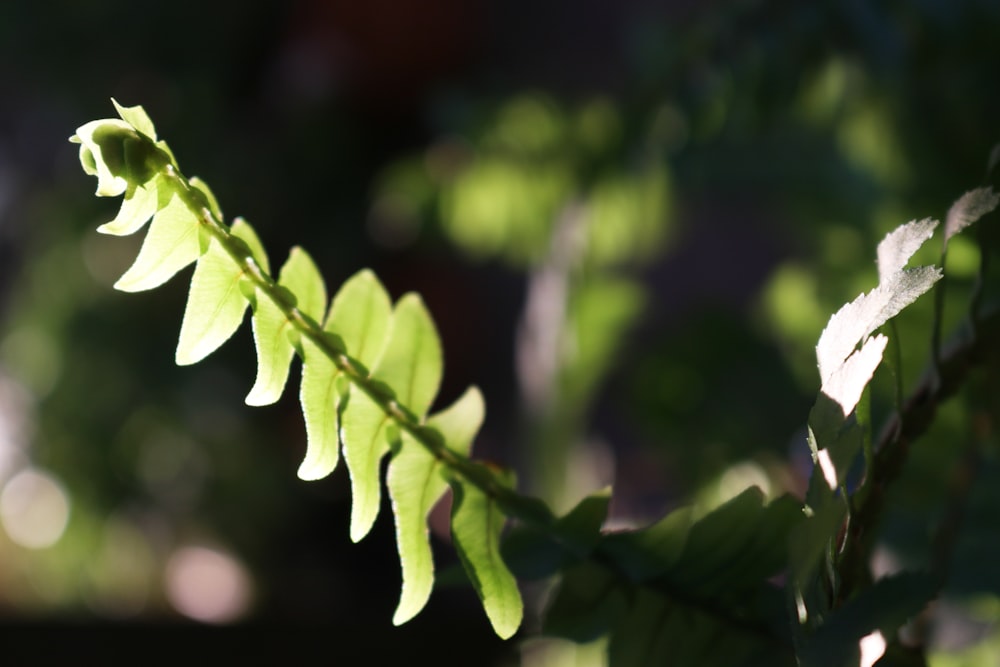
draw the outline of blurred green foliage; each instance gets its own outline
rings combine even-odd
[[[807,463],[802,427],[817,385],[813,348],[829,313],[877,280],[871,250],[887,231],[909,219],[943,215],[955,196],[982,181],[985,157],[997,139],[1000,98],[995,71],[1000,5],[990,0],[865,3],[727,2],[710,6],[536,7],[474,3],[495,20],[416,26],[401,52],[421,55],[433,43],[482,38],[429,76],[398,64],[399,77],[383,79],[371,36],[410,16],[404,8],[374,16],[320,2],[144,7],[109,0],[95,3],[7,3],[0,12],[0,86],[7,92],[0,118],[0,364],[5,479],[29,464],[48,471],[62,483],[72,508],[64,537],[49,548],[29,551],[0,534],[0,610],[5,618],[178,619],[162,583],[170,557],[184,544],[209,544],[237,558],[255,582],[250,618],[276,620],[354,617],[359,628],[380,627],[396,600],[388,525],[379,526],[372,545],[350,548],[329,522],[347,522],[346,478],[307,487],[294,481],[305,435],[293,405],[252,412],[240,406],[252,363],[250,344],[231,345],[195,369],[176,369],[169,358],[183,304],[182,283],[124,307],[108,288],[134,253],[132,242],[94,238],[90,228],[110,217],[78,174],[65,136],[83,118],[102,116],[109,96],[144,105],[232,211],[252,219],[270,249],[304,243],[333,280],[373,264],[395,296],[412,287],[424,293],[440,321],[454,386],[480,382],[491,406],[481,447],[500,460],[550,456],[530,449],[557,430],[569,459],[582,441],[592,463],[569,496],[609,481],[613,451],[617,518],[639,520],[692,496],[716,505],[748,481],[801,492]],[[965,658],[931,653],[931,665],[995,663],[996,586],[988,566],[999,549],[987,532],[995,518],[995,369],[987,368],[943,409],[892,491],[879,557],[898,564],[926,554],[931,524],[946,515],[971,446],[979,452],[953,571],[962,573],[931,623],[933,644]],[[554,264],[552,239],[567,218],[586,231],[567,269],[554,409],[539,424],[519,397],[514,344],[529,280]],[[958,239],[949,248],[945,332],[959,323],[982,257],[973,239]],[[897,322],[903,386],[912,388],[926,363],[932,303],[921,301]],[[896,382],[887,372],[872,387],[876,425],[887,415]],[[428,612],[463,620],[473,601],[458,592]],[[500,654],[485,630],[471,623],[470,639]],[[391,83],[407,76],[423,81],[416,96]],[[430,614],[415,626],[416,637],[436,623]],[[996,248],[996,232],[983,227],[985,245]],[[992,269],[983,294],[997,295]]]

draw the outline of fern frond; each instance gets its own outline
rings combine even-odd
[[[509,637],[520,625],[523,605],[514,580],[499,555],[499,534],[509,516],[543,526],[552,520],[546,506],[516,494],[505,475],[470,460],[469,450],[484,413],[481,395],[472,387],[454,406],[432,417],[427,414],[437,395],[443,369],[441,345],[432,319],[417,294],[405,294],[394,306],[374,274],[364,269],[339,288],[327,313],[327,291],[319,269],[304,250],[294,247],[275,281],[271,276],[269,261],[252,227],[240,218],[227,227],[214,196],[201,180],[184,177],[168,145],[157,139],[154,125],[141,107],[124,107],[114,102],[121,118],[93,121],[80,127],[70,141],[79,143],[83,171],[98,178],[98,196],[125,196],[117,216],[98,230],[113,235],[133,234],[153,219],[135,262],[114,285],[125,292],[157,288],[189,264],[196,263],[176,352],[177,364],[195,364],[222,345],[239,327],[249,304],[258,363],[257,377],[245,400],[250,406],[275,403],[285,390],[291,362],[297,354],[304,362],[299,395],[307,429],[307,451],[298,476],[313,481],[333,472],[342,446],[351,478],[353,503],[350,533],[355,542],[366,535],[377,517],[381,496],[380,461],[391,454],[387,476],[395,518],[403,578],[402,597],[393,621],[403,623],[421,610],[429,596],[434,577],[426,520],[428,513],[450,484],[459,500],[453,522],[461,557],[498,635]]]

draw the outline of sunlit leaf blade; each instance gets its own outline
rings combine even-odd
[[[127,292],[136,292],[154,288],[164,283],[177,272],[196,260],[201,254],[198,220],[175,194],[166,206],[156,214],[135,262],[115,284],[115,288]]]
[[[387,483],[395,516],[397,545],[403,574],[402,594],[393,621],[397,625],[406,622],[422,609],[430,595],[434,579],[434,569],[427,527],[427,515],[448,488],[440,470],[441,462],[411,436],[404,432],[400,451],[391,461],[388,472]],[[484,404],[479,390],[472,386],[452,406],[430,418],[428,424],[442,434],[448,447],[461,453],[467,453],[484,417]]]
[[[208,250],[196,265],[183,318],[175,359],[179,366],[196,363],[219,347],[235,333],[242,321],[248,303],[240,288],[240,281],[246,274],[217,240],[211,239]],[[264,252],[258,237],[250,225],[241,219],[236,219],[230,231],[234,236],[244,241],[255,257],[264,257]]]
[[[893,317],[927,291],[941,278],[941,271],[936,267],[928,266],[902,270],[894,273],[884,282],[868,293],[862,294],[853,301],[840,308],[830,319],[817,344],[817,357],[821,378],[824,382],[840,367],[862,339]]]
[[[175,358],[177,365],[186,365],[198,362],[216,349],[232,336],[241,323],[248,303],[237,286],[242,273],[217,240],[212,239],[208,252],[201,258],[195,269],[183,318]]]
[[[427,425],[438,431],[442,436],[446,445],[450,450],[465,455],[469,454],[474,437],[479,430],[485,417],[485,403],[480,391],[477,387],[471,386],[451,406],[430,416],[427,421]]]
[[[312,259],[303,249],[296,247],[291,250],[288,260],[280,271],[278,283],[295,295],[297,301],[296,308],[317,322],[322,322],[327,299],[325,284],[321,274]]]
[[[496,634],[505,639],[513,635],[520,625],[523,615],[523,604],[516,581],[501,558],[499,543],[505,519],[493,501],[479,489],[459,481],[451,481],[454,494],[451,531],[456,550],[475,589],[481,600],[487,615]]]
[[[252,322],[258,365],[256,380],[245,400],[247,405],[256,406],[271,405],[280,398],[287,380],[290,364],[295,354],[295,350],[287,335],[291,325],[284,312],[261,290],[257,288]]]
[[[339,414],[340,395],[338,388],[339,370],[327,354],[307,338],[302,338],[303,360],[300,400],[305,420],[307,439],[307,453],[296,474],[303,480],[316,480],[328,476],[335,468],[339,459]]]
[[[366,269],[357,273],[342,285],[334,298],[325,328],[340,337],[349,355],[370,370],[377,360],[385,344],[391,321],[392,307],[389,296],[373,272]]]
[[[945,224],[945,238],[946,242],[956,234],[977,221],[983,216],[993,211],[1000,202],[1000,194],[995,193],[991,187],[986,186],[972,190],[964,194],[950,207]]]
[[[381,498],[379,467],[381,459],[389,450],[391,426],[391,421],[379,405],[362,391],[352,388],[342,415],[342,439],[345,459],[350,475],[352,490],[352,508],[350,532],[351,539],[356,542],[362,539],[370,530],[378,514]]]
[[[116,196],[125,193],[128,185],[123,149],[123,143],[127,137],[136,137],[134,128],[126,122],[118,119],[103,119],[89,122],[77,129],[69,141],[81,144],[79,155],[82,168],[89,175],[97,176],[98,183],[96,196]]]
[[[443,372],[442,352],[439,338],[433,322],[418,294],[411,293],[403,296],[395,308],[390,336],[382,355],[372,374],[373,379],[384,383],[395,391],[397,400],[419,419],[425,415],[437,393]]]
[[[867,339],[861,349],[851,354],[842,365],[832,372],[822,385],[821,392],[840,406],[845,417],[851,413],[857,405],[865,388],[871,380],[877,367],[881,362],[889,338],[882,335],[877,335]]]
[[[932,235],[938,224],[936,220],[928,218],[902,225],[889,233],[877,247],[877,260],[880,282],[885,282],[894,274],[903,269],[914,254]]]
[[[393,623],[399,625],[413,617],[422,609],[430,595],[434,579],[434,568],[427,527],[427,515],[447,489],[447,483],[439,472],[437,459],[410,435],[404,432],[401,439],[401,451],[392,459],[387,476],[387,484],[395,517],[397,546],[402,570],[402,586],[401,597],[393,618]]]
[[[161,179],[157,177],[146,183],[130,186],[127,190],[120,209],[115,219],[96,228],[98,232],[111,235],[122,236],[129,235],[141,229],[160,207],[162,194],[159,190]]]
[[[143,134],[151,140],[156,142],[156,132],[153,123],[142,106],[125,107],[121,105],[112,97],[112,102],[122,119],[127,122],[139,132]]]
[[[272,404],[278,400],[283,392],[295,350],[289,337],[295,330],[283,310],[259,289],[252,321],[258,360],[258,371],[256,380],[246,399],[246,404],[257,406]],[[321,275],[308,254],[294,247],[279,274],[278,284],[296,297],[298,310],[315,319],[321,319],[326,300],[325,289]]]

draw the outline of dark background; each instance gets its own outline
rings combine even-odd
[[[304,483],[294,477],[305,445],[293,374],[281,403],[260,410],[242,405],[255,368],[248,327],[201,365],[180,369],[171,362],[187,287],[181,276],[148,295],[124,295],[109,286],[134,255],[135,242],[98,236],[93,228],[114,216],[117,203],[95,199],[67,137],[87,120],[114,115],[109,98],[144,106],[188,173],[211,184],[227,216],[243,215],[255,226],[277,267],[292,244],[307,247],[333,289],[361,267],[372,267],[395,296],[419,290],[438,322],[447,356],[442,405],[473,383],[484,390],[489,413],[476,452],[514,467],[543,455],[523,451],[524,413],[514,358],[518,324],[538,256],[467,251],[444,223],[447,185],[429,179],[431,157],[458,144],[469,161],[491,156],[490,129],[509,106],[525,99],[566,124],[596,100],[610,108],[620,130],[608,148],[584,156],[566,133],[557,145],[580,194],[608,173],[634,174],[638,154],[662,167],[670,185],[657,253],[620,262],[614,270],[643,288],[646,300],[581,409],[578,431],[615,457],[616,518],[643,522],[686,498],[711,499],[724,480],[767,480],[772,493],[803,488],[804,422],[817,387],[811,349],[830,312],[874,283],[874,245],[889,229],[912,218],[941,217],[959,194],[981,183],[988,154],[1000,136],[999,3],[984,0],[900,2],[502,2],[483,0],[124,3],[7,2],[0,9],[0,375],[5,478],[30,462],[60,480],[71,503],[70,523],[59,544],[35,551],[0,538],[0,633],[30,647],[56,627],[98,652],[105,632],[144,629],[160,644],[193,637],[273,649],[276,657],[320,651],[345,663],[435,659],[446,665],[515,662],[516,647],[493,638],[472,591],[461,584],[435,591],[427,610],[403,628],[391,628],[399,573],[387,507],[371,536],[356,546],[347,537],[350,497],[344,468],[322,482]],[[213,544],[238,559],[253,581],[254,599],[235,629],[204,633],[171,606],[160,582],[166,558],[184,544]],[[110,520],[148,557],[148,567],[115,584],[114,565],[100,565]],[[397,185],[409,167],[428,198],[399,221],[377,206]],[[919,494],[886,537],[904,560],[924,511]],[[439,570],[455,563],[449,546],[436,542]],[[941,438],[961,438],[961,413]],[[917,370],[926,346],[907,348]],[[907,340],[921,340],[919,312]],[[979,261],[972,245],[954,254]]]

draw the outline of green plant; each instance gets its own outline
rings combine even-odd
[[[605,490],[590,495],[563,516],[556,516],[543,502],[517,492],[512,472],[473,459],[469,451],[486,409],[477,388],[471,388],[449,408],[429,415],[442,375],[442,349],[432,320],[417,294],[406,294],[394,304],[372,272],[361,271],[338,288],[329,307],[324,281],[308,254],[296,247],[274,280],[267,256],[251,226],[240,218],[227,226],[212,193],[201,180],[186,177],[142,108],[115,105],[121,118],[87,122],[74,134],[84,171],[98,178],[98,196],[125,196],[118,215],[98,231],[130,235],[153,219],[138,257],[115,286],[127,292],[156,288],[190,263],[196,263],[176,353],[178,364],[195,364],[232,336],[250,305],[258,366],[257,379],[246,400],[251,405],[271,404],[280,398],[295,354],[304,361],[300,397],[309,445],[298,475],[306,480],[327,476],[337,464],[341,447],[351,476],[353,502],[350,533],[355,542],[366,536],[377,515],[381,495],[380,462],[389,455],[386,483],[392,503],[403,582],[394,622],[403,623],[419,612],[432,592],[434,573],[426,523],[428,512],[450,486],[454,499],[450,526],[455,547],[497,635],[510,638],[522,624],[523,606],[516,579],[559,578],[541,623],[543,633],[585,643],[607,635],[609,660],[614,667],[659,664],[870,665],[884,653],[895,664],[919,664],[920,655],[898,642],[897,631],[936,597],[948,575],[948,552],[954,536],[943,530],[930,568],[874,579],[868,566],[887,491],[906,459],[911,443],[931,426],[935,410],[966,381],[973,365],[991,361],[989,340],[1000,325],[1000,314],[983,309],[977,293],[971,301],[967,331],[952,347],[939,345],[944,292],[937,290],[930,374],[906,401],[898,361],[895,417],[878,438],[874,438],[870,383],[891,341],[894,358],[900,358],[898,336],[889,337],[895,316],[942,280],[942,268],[906,266],[938,226],[931,220],[911,222],[890,233],[878,246],[879,284],[836,312],[816,345],[822,388],[807,421],[814,465],[805,501],[786,495],[768,503],[754,486],[708,512],[685,507],[640,530],[602,532],[611,495]],[[957,200],[944,226],[943,265],[949,239],[998,206],[998,196],[982,187]]]

